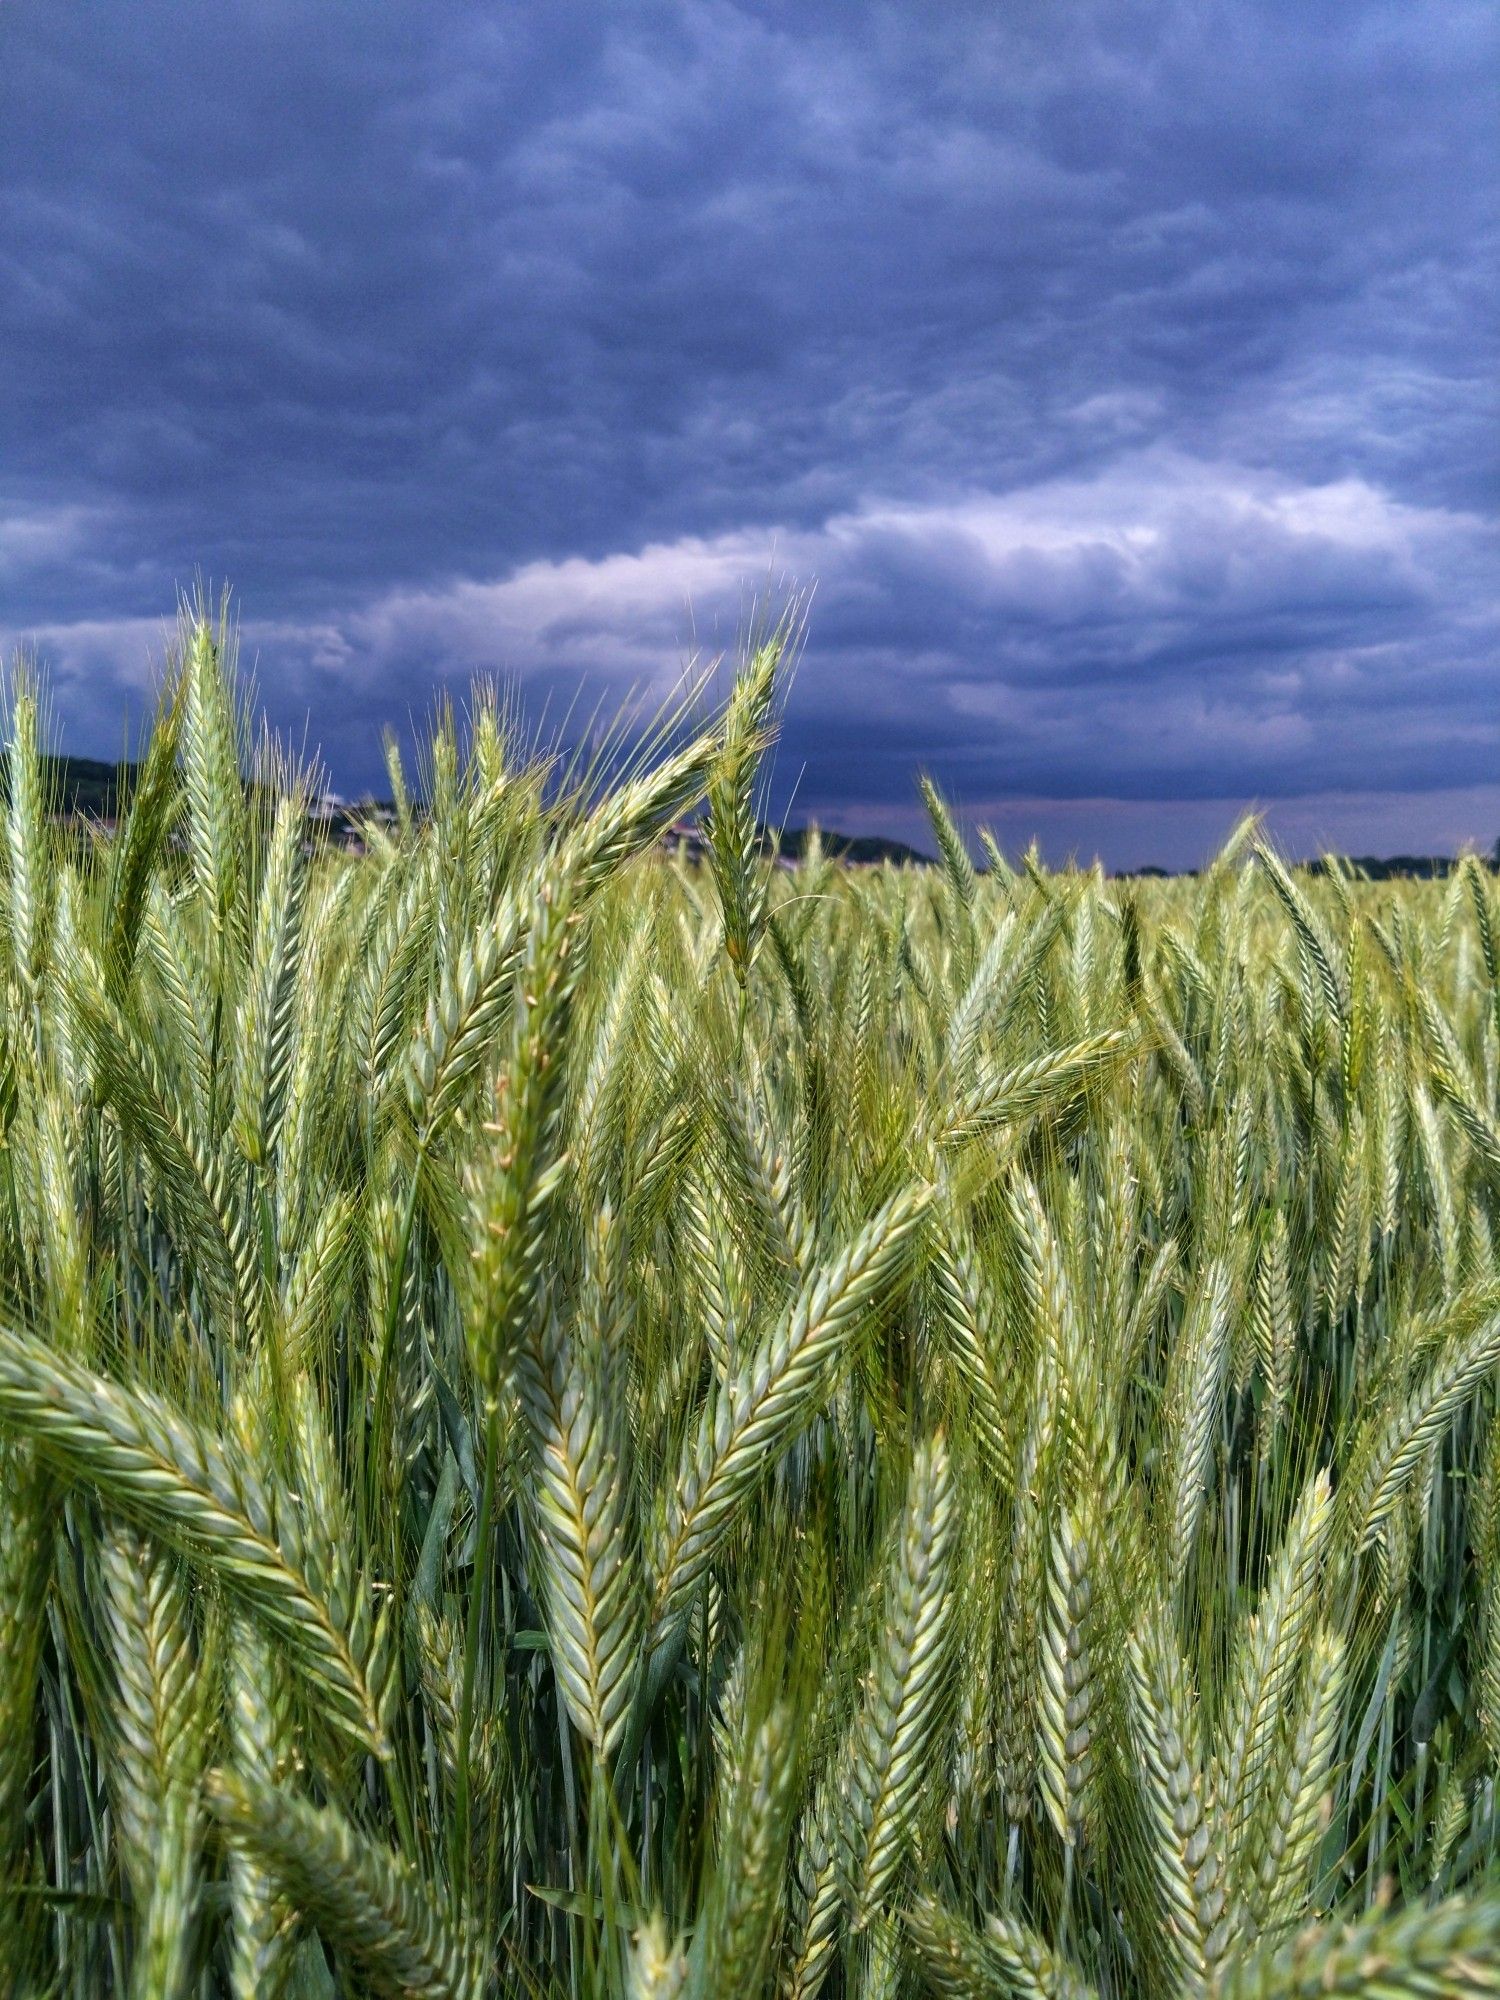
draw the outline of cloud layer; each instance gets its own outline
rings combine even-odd
[[[1332,11],[1199,0],[904,9],[849,5],[423,6],[358,12],[254,0],[199,18],[161,0],[107,14],[20,1],[0,21],[0,626],[50,660],[71,740],[114,750],[177,588],[199,571],[237,585],[261,689],[278,721],[319,741],[346,789],[376,780],[378,730],[479,669],[517,675],[537,699],[670,684],[687,649],[732,643],[754,593],[816,585],[779,771],[800,806],[842,824],[907,826],[917,763],[1004,831],[1127,858],[1192,859],[1245,798],[1276,803],[1284,825],[1381,848],[1395,825],[1436,842],[1500,832],[1493,152],[1483,82],[1500,50],[1492,10],[1451,0]]]

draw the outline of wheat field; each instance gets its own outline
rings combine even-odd
[[[762,635],[717,709],[695,694],[635,752],[549,760],[499,701],[436,724],[417,773],[391,766],[397,822],[356,859],[308,840],[307,775],[255,745],[222,624],[190,617],[119,829],[83,837],[50,816],[38,692],[23,674],[10,693],[0,948],[0,1989],[19,1995],[312,2000],[312,1996],[941,1996],[1438,1995],[1500,1990],[1495,1776],[1500,1747],[1500,1355],[1497,891],[1475,859],[1430,885],[1290,872],[1248,824],[1201,877],[1143,884],[970,856],[932,788],[933,869],[769,864],[755,815],[790,626]],[[703,806],[707,859],[669,856],[662,830]]]

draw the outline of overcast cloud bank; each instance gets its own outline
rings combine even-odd
[[[277,722],[318,742],[346,790],[379,782],[378,732],[480,670],[516,676],[536,703],[671,685],[688,650],[732,645],[752,595],[816,586],[779,769],[780,798],[841,825],[910,831],[917,764],[1007,837],[1130,860],[1192,861],[1255,799],[1294,845],[1441,846],[1500,833],[1493,78],[1500,47],[1488,5],[1131,4],[948,8],[681,6],[479,8],[459,1],[359,15],[262,1],[194,19],[162,0],[110,14],[20,2],[0,19],[0,638],[37,644],[75,748],[117,750],[178,587],[199,571],[236,584],[261,689]]]

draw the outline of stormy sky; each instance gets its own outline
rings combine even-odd
[[[1292,849],[1443,850],[1500,836],[1500,288],[1496,281],[1500,17],[1489,0],[1012,0],[969,4],[465,4],[10,0],[0,13],[0,648],[31,647],[49,670],[62,743],[115,755],[152,679],[178,592],[197,576],[234,586],[246,657],[275,724],[321,749],[341,790],[383,789],[379,736],[487,671],[518,683],[535,714],[672,689],[689,655],[732,648],[754,602],[814,593],[777,768],[777,809],[850,829],[916,834],[915,771],[929,768],[973,824],[1114,864],[1197,862],[1253,802]]]

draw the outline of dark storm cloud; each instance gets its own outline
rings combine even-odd
[[[780,771],[809,809],[895,824],[921,760],[977,808],[1069,799],[1087,841],[1089,802],[1473,793],[1493,785],[1497,739],[1492,81],[1498,49],[1488,6],[1215,4],[958,6],[403,7],[56,8],[19,0],[0,20],[0,627],[39,640],[79,744],[112,749],[175,589],[200,569],[239,586],[261,687],[279,720],[320,739],[345,784],[372,780],[379,722],[424,707],[435,681],[493,668],[548,690],[667,684],[689,640],[732,639],[749,593],[787,575],[818,589]]]

